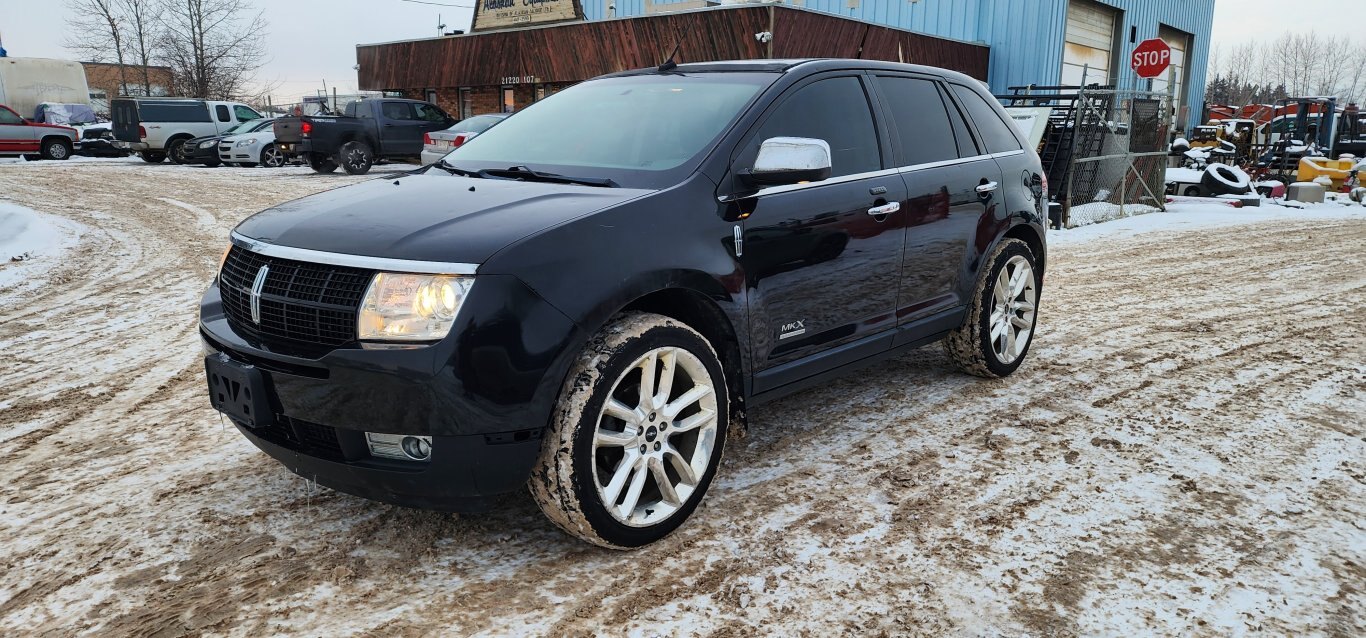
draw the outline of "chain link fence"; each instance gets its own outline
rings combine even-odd
[[[1077,93],[1069,168],[1064,188],[1067,206],[1063,225],[1074,227],[1151,212],[1165,210],[1164,186],[1171,118],[1170,95],[1166,93],[1108,88],[1085,87]]]

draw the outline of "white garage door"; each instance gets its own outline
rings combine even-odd
[[[1117,10],[1087,0],[1069,0],[1068,6],[1061,83],[1067,85],[1081,84],[1085,69],[1085,83],[1112,83],[1111,72],[1115,36]]]

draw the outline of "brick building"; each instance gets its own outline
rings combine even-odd
[[[82,62],[85,72],[90,93],[91,105],[97,113],[108,113],[109,100],[124,95],[142,95],[144,91],[143,66],[126,64],[123,67],[126,86],[120,87],[119,64],[92,62]],[[171,67],[150,65],[147,69],[151,96],[169,96],[173,78]]]

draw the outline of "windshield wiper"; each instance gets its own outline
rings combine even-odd
[[[602,187],[619,187],[615,181],[607,178],[583,177],[578,177],[535,171],[525,166],[514,166],[507,169],[486,169],[478,171],[478,176],[508,179],[518,179],[530,181],[538,181]]]
[[[447,162],[442,158],[430,166],[441,169],[455,175],[477,178],[483,178],[482,172],[471,171],[459,168]]]

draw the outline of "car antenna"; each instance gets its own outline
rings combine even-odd
[[[662,64],[658,66],[658,71],[662,73],[671,71],[678,66],[677,62],[675,60],[680,48],[680,44],[676,42],[675,46],[669,56]]]

